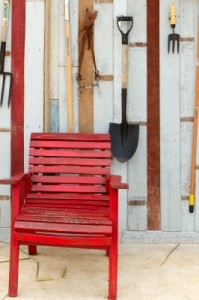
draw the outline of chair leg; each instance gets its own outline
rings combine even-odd
[[[114,242],[110,248],[109,253],[109,294],[108,299],[111,300],[116,300],[117,296],[117,286],[118,268],[118,244]]]
[[[37,255],[37,247],[34,245],[29,245],[28,248],[29,255]]]
[[[18,241],[13,238],[11,238],[10,253],[10,257],[9,276],[9,288],[8,293],[9,297],[15,297],[17,296],[18,284],[18,276],[19,258],[19,245]]]

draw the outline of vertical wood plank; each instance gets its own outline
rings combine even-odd
[[[25,0],[20,1],[12,1],[12,43],[11,48],[12,58],[11,65],[13,77],[12,93],[11,114],[11,164],[11,175],[23,171],[24,167],[24,58],[25,36]]]
[[[51,0],[45,0],[45,32],[44,37],[45,41],[44,46],[45,44],[44,51],[44,132],[48,132],[50,128],[50,14],[51,10],[50,3],[51,5]]]
[[[147,184],[148,195],[147,199],[148,203],[148,230],[160,230],[160,124],[159,111],[160,107],[159,82],[160,84],[159,77],[159,0],[148,0],[147,3],[147,102],[148,100],[147,109],[147,157],[148,161]]]
[[[113,11],[113,3],[95,3],[94,10],[98,11],[98,15],[95,21],[95,34],[94,38],[96,62],[100,74],[104,75],[113,74]],[[94,101],[93,105],[94,109],[94,132],[108,132],[109,124],[112,117],[113,88],[113,81],[105,81],[99,80],[99,87],[94,87]],[[104,33],[106,33],[106,43],[103,43],[103,46],[98,46],[102,44],[103,38]]]
[[[170,0],[161,2],[160,17],[161,24],[160,39],[160,61],[161,65],[160,76],[161,80],[160,91],[161,106],[160,104],[161,152],[161,229],[163,231],[182,231],[182,213],[181,192],[180,188],[181,184],[181,176],[180,163],[181,159],[180,138],[181,134],[180,127],[180,66],[181,48],[179,54],[177,53],[176,48],[174,53],[170,52],[168,55],[167,46],[168,48],[167,37],[172,31],[168,18],[168,14],[170,7]],[[180,33],[180,20],[179,16],[180,12],[180,1],[175,1],[177,17],[176,28],[175,27],[176,33]]]
[[[26,2],[26,36],[25,59],[25,87],[24,96],[25,100],[24,107],[24,125],[25,123],[24,142],[25,170],[28,170],[28,158],[30,135],[31,132],[39,132],[43,131],[44,125],[44,58],[44,1],[36,1],[32,0]]]
[[[122,45],[121,34],[118,29],[116,21],[117,16],[126,15],[128,14],[127,9],[127,0],[114,0],[113,15],[113,29],[114,37],[113,41],[114,49],[114,61],[113,59],[114,73],[113,97],[112,110],[112,121],[116,123],[121,123],[121,97],[122,75]],[[126,230],[127,228],[127,213],[128,207],[127,202],[128,194],[127,190],[121,190],[119,193],[119,197],[121,200],[119,204],[119,227],[121,231]],[[118,162],[115,158],[113,158],[112,165],[112,170],[114,174],[120,174],[124,181],[128,181],[128,163],[122,163]]]
[[[129,122],[140,122],[140,126],[138,147],[134,155],[128,163],[128,180],[129,184],[128,197],[128,230],[147,230],[147,155],[147,145],[146,141],[147,137],[146,125],[147,119],[147,78],[147,74],[146,47],[132,47],[131,45],[138,43],[138,44],[142,43],[146,45],[146,0],[137,1],[135,0],[128,0],[128,15],[133,17],[133,27],[129,34],[128,82],[128,97],[127,101],[128,103],[127,107],[128,119]],[[139,204],[136,206],[131,205],[131,201],[135,201]],[[144,201],[146,205],[138,205]]]
[[[83,87],[79,91],[79,132],[82,132],[89,133],[93,132],[93,85],[92,87],[93,81],[93,64],[92,55],[90,50],[87,50],[87,43],[86,43],[83,61],[81,69],[82,78],[86,80],[81,80],[82,84],[82,85],[86,85],[90,87],[88,88]],[[87,9],[93,11],[93,0],[79,0],[79,35],[85,24],[86,10]]]

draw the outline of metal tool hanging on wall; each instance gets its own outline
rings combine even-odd
[[[125,16],[117,17],[117,25],[122,37],[122,84],[121,95],[122,121],[120,124],[116,123],[109,123],[109,132],[111,135],[111,151],[114,157],[119,161],[123,163],[128,161],[134,154],[136,150],[138,145],[139,133],[139,124],[128,124],[126,112],[127,108],[127,77],[128,69],[127,71],[128,61],[128,36],[133,26],[133,17]],[[125,23],[128,27],[126,32],[123,32],[121,24]]]
[[[11,95],[12,77],[12,73],[4,71],[4,66],[6,50],[6,43],[7,37],[8,27],[10,12],[10,0],[4,0],[4,6],[3,17],[2,26],[1,41],[0,60],[0,75],[2,75],[2,81],[1,79],[2,85],[1,91],[0,106],[3,106],[4,94],[6,82],[6,78],[9,78],[9,85],[8,104],[8,108],[10,105]]]
[[[170,5],[170,10],[169,17],[170,25],[172,29],[173,33],[169,34],[168,37],[168,54],[170,51],[170,46],[172,42],[172,53],[176,52],[175,51],[175,43],[177,43],[177,53],[179,53],[180,39],[180,35],[176,33],[175,34],[176,18],[176,8],[174,3],[172,0],[172,3]]]

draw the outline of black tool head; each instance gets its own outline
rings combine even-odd
[[[180,35],[175,33],[171,33],[173,34],[169,34],[168,37],[168,54],[170,51],[170,45],[172,42],[172,53],[174,53],[175,49],[175,41],[177,44],[177,53],[179,53],[180,37]]]
[[[139,129],[139,125],[132,125],[126,124],[125,127],[125,131],[126,133],[124,135],[124,126],[121,122],[121,124],[110,123],[109,128],[109,132],[111,135],[111,151],[114,157],[119,161],[123,163],[124,162],[128,161],[134,154],[136,150],[138,145]]]

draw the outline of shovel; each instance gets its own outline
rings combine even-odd
[[[122,110],[122,123],[118,124],[110,123],[109,128],[109,132],[111,135],[111,151],[113,155],[117,160],[121,162],[125,162],[129,160],[134,154],[136,150],[138,145],[139,129],[139,125],[129,125],[127,122],[126,112],[127,100],[127,62],[128,40],[128,35],[132,28],[133,24],[133,17],[123,16],[119,16],[121,17],[117,17],[117,24],[118,28],[121,33],[122,37],[122,96],[122,104],[121,102]],[[126,22],[128,27],[126,33],[122,31],[120,26],[122,22]]]
[[[0,100],[0,106],[4,105],[3,104],[4,94],[6,79],[6,77],[9,78],[9,87],[8,104],[8,108],[10,105],[11,93],[12,77],[12,73],[4,71],[5,53],[6,47],[6,43],[8,27],[9,18],[10,10],[10,0],[4,0],[4,10],[3,14],[2,31],[1,41],[0,58],[0,75],[4,76],[3,77],[2,80],[2,84]]]

